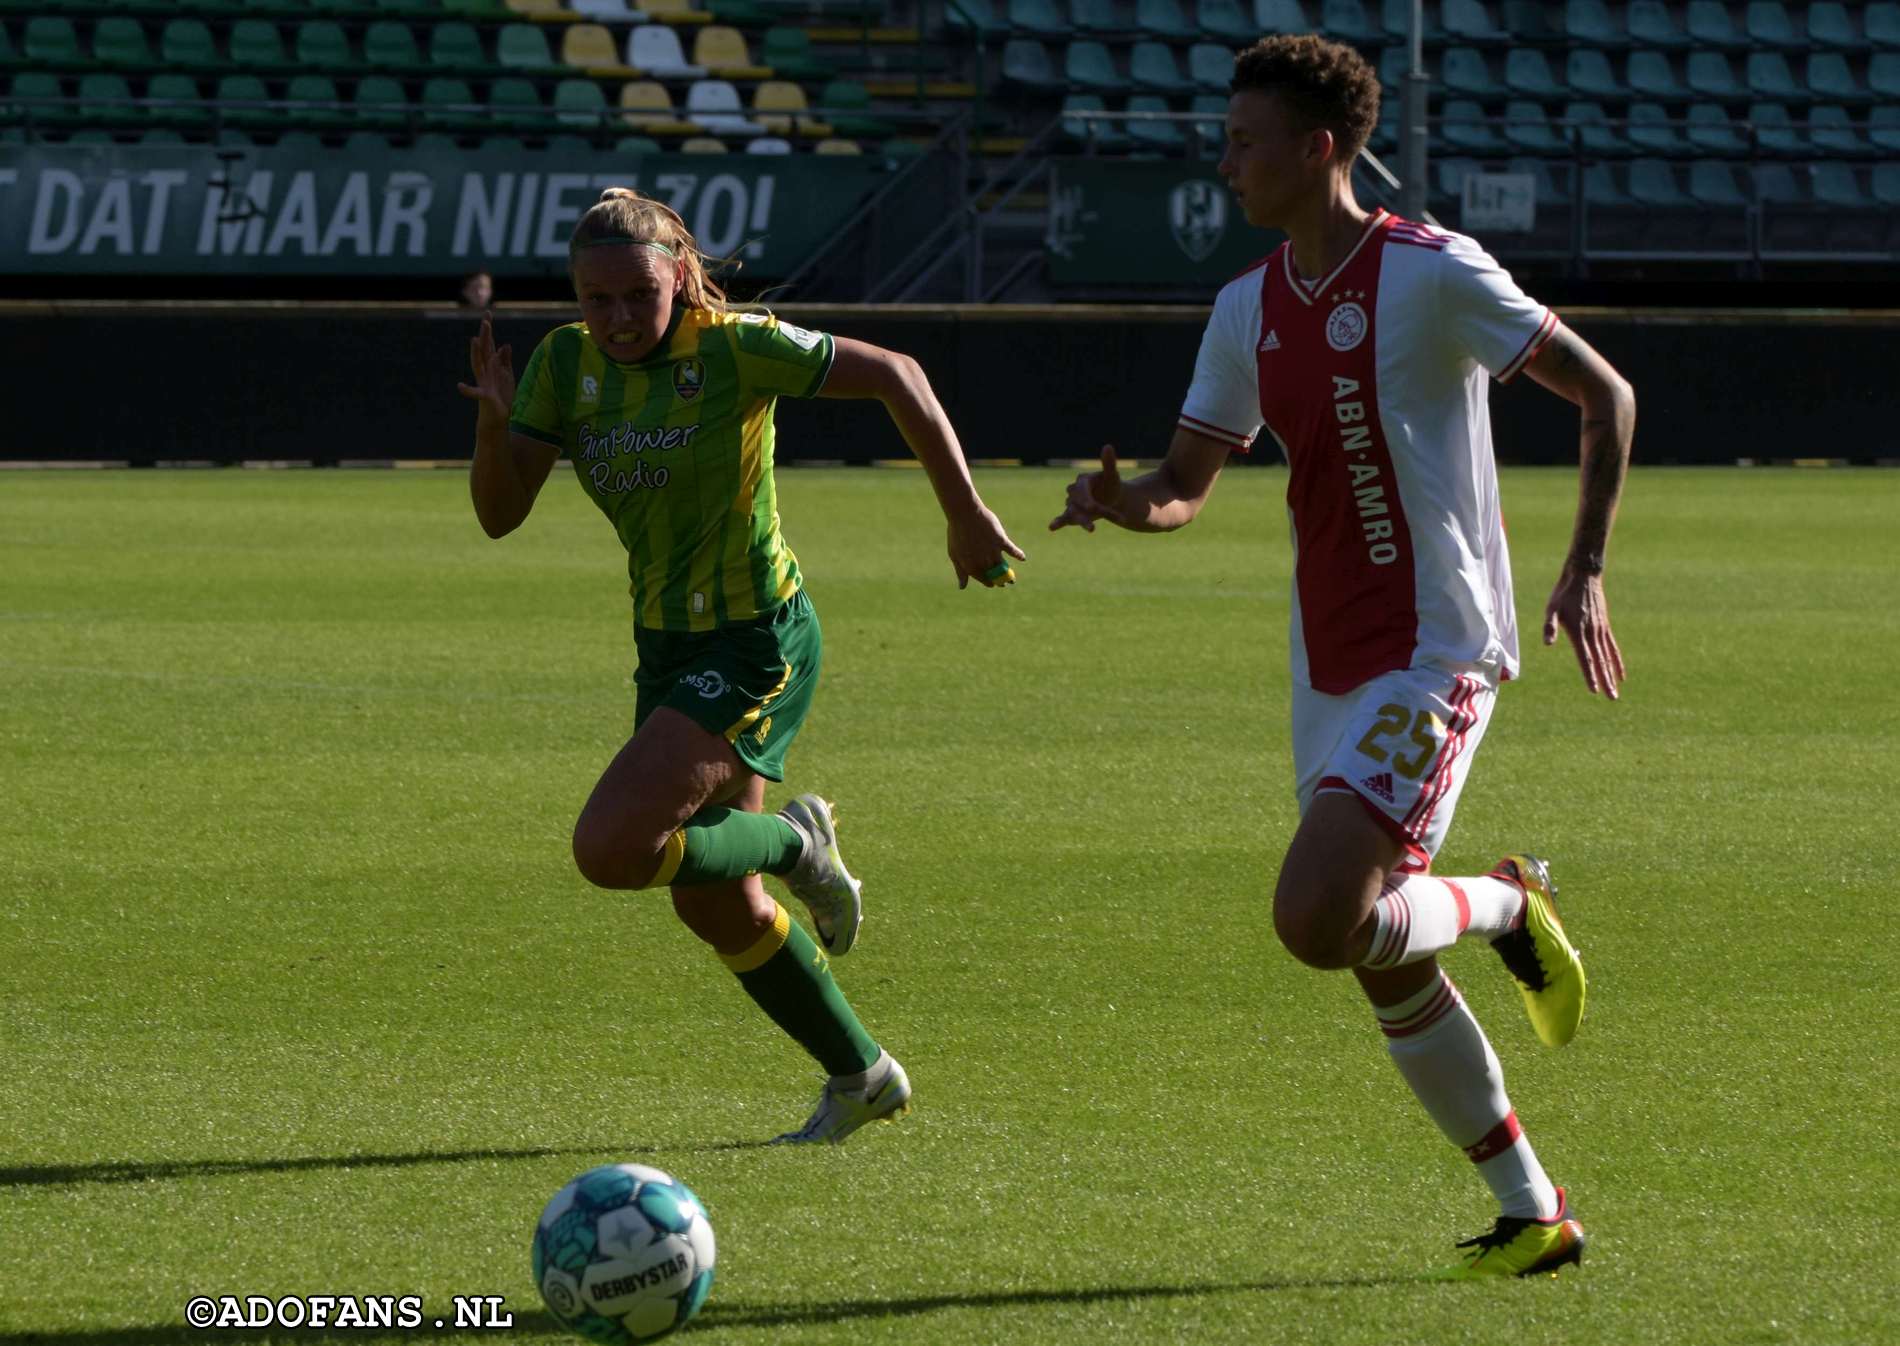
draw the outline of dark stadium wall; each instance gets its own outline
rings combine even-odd
[[[0,458],[135,463],[456,459],[468,455],[474,414],[456,393],[474,323],[466,314],[406,306],[129,306],[102,304],[0,304],[0,344],[9,354],[15,420]],[[1900,315],[1644,313],[1579,310],[1569,320],[1636,384],[1639,463],[1723,463],[1821,458],[1867,462],[1900,460],[1890,366]],[[969,458],[1039,462],[1090,457],[1105,440],[1130,457],[1154,457],[1166,446],[1194,361],[1206,312],[1187,308],[1013,309],[823,309],[786,305],[781,312],[797,322],[909,352],[920,361],[952,416]],[[779,412],[781,462],[865,462],[907,456],[888,419],[876,407],[847,402],[786,400]],[[1495,440],[1500,460],[1513,465],[1575,462],[1576,414],[1522,378],[1491,393]],[[518,369],[543,333],[567,316],[554,308],[497,318],[498,340],[513,343]],[[113,352],[105,361],[72,361],[79,347]]]

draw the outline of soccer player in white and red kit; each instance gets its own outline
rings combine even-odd
[[[1315,968],[1352,970],[1371,1003],[1392,1059],[1438,1128],[1472,1160],[1501,1205],[1495,1228],[1465,1244],[1451,1275],[1529,1274],[1580,1261],[1585,1235],[1518,1124],[1495,1052],[1435,956],[1464,935],[1490,940],[1518,981],[1539,1039],[1559,1047],[1573,1037],[1584,1009],[1584,970],[1557,917],[1548,865],[1530,854],[1507,855],[1488,875],[1448,878],[1430,874],[1502,682],[1519,674],[1518,636],[1489,426],[1486,379],[1526,374],[1581,408],[1581,495],[1571,547],[1545,613],[1544,642],[1569,635],[1589,690],[1615,698],[1624,673],[1600,579],[1634,428],[1634,397],[1625,380],[1467,237],[1358,206],[1349,174],[1379,115],[1378,79],[1353,49],[1309,36],[1271,36],[1237,55],[1221,170],[1251,225],[1282,229],[1288,242],[1219,292],[1172,443],[1157,471],[1123,482],[1108,446],[1100,470],[1078,476],[1052,529],[1106,520],[1136,531],[1173,531],[1196,517],[1230,453],[1252,449],[1263,428],[1291,466],[1287,501],[1296,556],[1291,628],[1293,748],[1301,822],[1283,860],[1274,898],[1275,929],[1288,951]]]

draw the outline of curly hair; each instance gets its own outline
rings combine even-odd
[[[631,188],[611,187],[603,191],[598,201],[581,216],[573,231],[569,247],[570,274],[579,250],[603,240],[632,239],[660,244],[669,249],[684,272],[682,297],[687,307],[722,312],[728,307],[727,296],[709,274],[709,259],[699,248],[680,216],[668,206]]]
[[[1300,124],[1308,130],[1327,129],[1333,133],[1339,151],[1338,162],[1348,164],[1363,149],[1379,120],[1381,87],[1373,69],[1353,47],[1311,35],[1276,35],[1259,40],[1236,55],[1230,91],[1280,94]]]

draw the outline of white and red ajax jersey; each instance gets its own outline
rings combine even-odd
[[[1342,694],[1383,673],[1428,661],[1491,666],[1509,678],[1519,667],[1509,559],[1500,515],[1485,374],[1508,381],[1537,353],[1558,326],[1555,314],[1529,298],[1473,239],[1396,218],[1381,209],[1344,262],[1316,284],[1297,277],[1290,243],[1224,287],[1216,299],[1179,424],[1246,450],[1264,423],[1292,468],[1287,497],[1296,553],[1291,642],[1294,677],[1325,693]]]

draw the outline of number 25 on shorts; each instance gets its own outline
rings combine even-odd
[[[1360,753],[1376,762],[1388,762],[1393,770],[1408,780],[1416,780],[1433,759],[1445,734],[1446,725],[1432,710],[1422,709],[1415,713],[1408,707],[1395,703],[1380,706],[1377,719],[1356,746]],[[1382,745],[1381,740],[1399,740],[1399,751],[1393,751]],[[1402,750],[1406,742],[1417,746],[1418,752],[1409,755]]]

